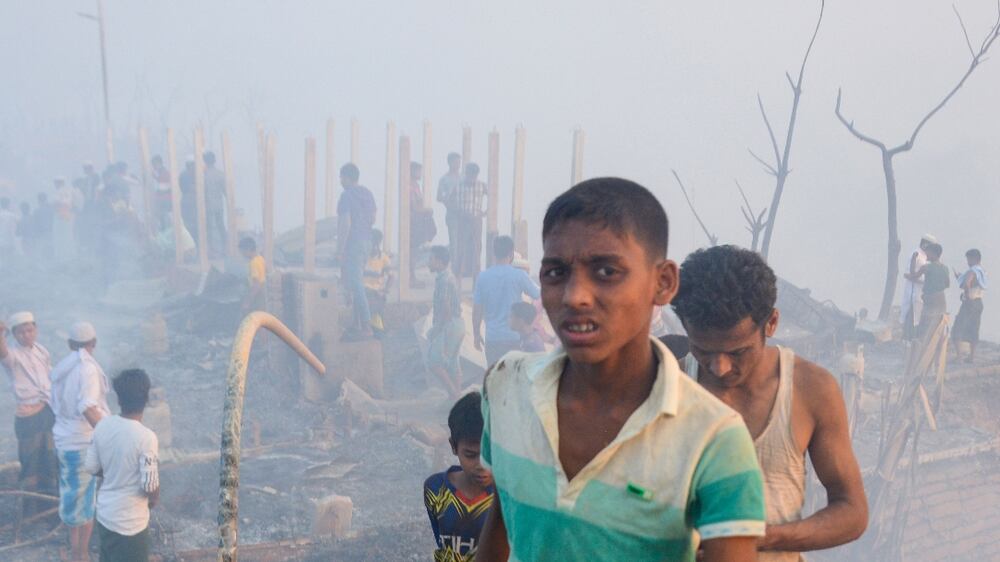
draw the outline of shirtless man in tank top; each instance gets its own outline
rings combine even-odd
[[[672,303],[688,334],[690,354],[679,362],[706,389],[741,414],[753,438],[765,482],[766,536],[759,541],[759,560],[769,562],[802,561],[801,552],[829,548],[858,539],[867,526],[868,510],[861,474],[851,444],[845,405],[837,382],[829,372],[782,347],[767,345],[766,339],[775,333],[779,318],[776,302],[776,275],[757,253],[731,246],[720,246],[692,253],[681,266],[680,290]],[[825,507],[804,519],[801,512],[805,496],[806,450],[829,501]]]

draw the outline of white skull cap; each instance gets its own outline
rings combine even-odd
[[[92,340],[96,339],[96,329],[88,322],[82,321],[74,324],[71,328],[69,338],[73,341],[80,343],[88,342]]]
[[[35,322],[34,315],[28,311],[22,311],[11,314],[8,320],[8,326],[12,329],[22,324]]]

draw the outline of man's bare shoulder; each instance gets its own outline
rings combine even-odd
[[[801,398],[803,403],[814,417],[821,419],[824,412],[830,411],[830,405],[839,404],[843,407],[843,397],[839,384],[834,376],[826,369],[796,354],[794,369],[794,394]]]

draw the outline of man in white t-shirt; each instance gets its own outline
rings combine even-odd
[[[142,424],[143,411],[148,401],[151,383],[148,374],[138,368],[122,371],[112,382],[121,410],[121,414],[107,417],[94,431],[93,441],[86,454],[85,469],[93,475],[104,474],[97,496],[97,517],[101,562],[144,562],[149,560],[149,536],[148,527],[151,507],[156,506],[159,496],[158,459],[158,441],[155,433]]]
[[[106,400],[109,385],[106,376],[92,354],[97,342],[96,331],[90,323],[78,322],[72,326],[68,343],[71,351],[53,370],[51,377],[52,381],[51,404],[56,418],[53,433],[59,464],[60,517],[70,530],[70,560],[88,560],[89,542],[93,527],[96,482],[92,474],[84,470],[84,456],[91,443],[94,429],[102,419],[111,414]]]

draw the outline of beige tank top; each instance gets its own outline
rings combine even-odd
[[[795,356],[791,349],[779,346],[779,384],[776,398],[765,429],[754,441],[757,457],[763,473],[766,511],[766,524],[771,525],[785,523],[801,519],[801,512],[805,496],[805,456],[797,450],[792,429],[793,376]],[[757,560],[761,562],[799,562],[805,560],[799,552],[760,552]],[[687,373],[697,381],[698,363],[690,353],[686,359],[685,366]]]

